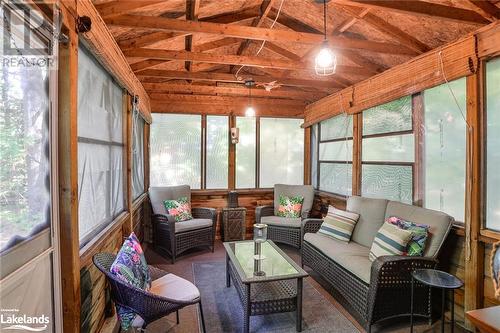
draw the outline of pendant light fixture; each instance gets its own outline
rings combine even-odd
[[[318,2],[323,2],[324,26],[324,40],[322,44],[321,48],[315,59],[315,70],[317,75],[322,76],[326,76],[334,74],[336,69],[337,64],[337,60],[335,55],[329,46],[327,38],[327,29],[326,25],[327,20],[326,13],[326,3],[330,0],[315,0]]]
[[[247,86],[249,90],[249,98],[247,107],[245,111],[245,116],[248,117],[254,117],[256,113],[255,114],[255,109],[252,107],[251,94],[252,87],[255,85],[255,81],[251,79],[245,81],[245,86]]]

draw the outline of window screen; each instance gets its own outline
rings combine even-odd
[[[445,84],[424,91],[424,125],[423,134],[424,168],[425,172],[424,179],[424,207],[442,211],[452,216],[458,221],[464,222],[466,162],[466,124],[464,118],[466,110],[466,78],[450,82],[450,87]],[[451,88],[460,106],[458,107],[451,92]]]
[[[388,199],[411,204],[413,200],[413,182],[414,142],[412,112],[412,96],[408,96],[367,110],[363,112],[362,167],[362,182],[361,191],[363,196]]]
[[[303,120],[299,119],[271,118],[260,118],[260,176],[259,187],[264,188],[270,188],[277,184],[281,183],[295,185],[302,185],[304,176],[304,131],[301,127]]]
[[[156,113],[152,115],[153,121],[151,125],[150,144],[150,186],[190,185],[192,189],[201,189],[201,115],[169,114],[160,114]]]
[[[144,132],[145,122],[138,110],[134,110],[133,114],[132,125],[132,196],[134,200],[138,198],[144,191]]]
[[[317,178],[318,188],[323,191],[329,192],[341,195],[352,195],[352,171],[353,141],[352,137],[353,129],[353,116],[342,114],[324,121],[319,124],[319,138],[318,151]]]
[[[206,189],[223,189],[228,188],[228,161],[229,139],[229,131],[228,116],[207,116],[206,127]]]
[[[488,61],[486,67],[486,106],[487,110],[486,121],[486,130],[487,134],[486,147],[486,171],[487,175],[486,190],[486,227],[500,232],[500,192],[498,189],[500,186],[500,173],[497,171],[500,164],[500,137],[498,134],[500,131],[500,58]]]
[[[256,118],[252,117],[236,117],[236,125],[239,129],[239,142],[236,146],[236,188],[255,188],[256,186]]]
[[[87,50],[80,48],[78,66],[78,142],[79,204],[79,223],[80,243],[83,244],[90,239],[115,218],[125,207],[124,189],[123,154],[124,149],[123,138],[123,92],[121,88]]]

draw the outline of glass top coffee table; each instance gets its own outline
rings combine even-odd
[[[261,244],[261,260],[257,259],[254,240],[224,243],[226,254],[226,286],[230,288],[230,281],[232,280],[242,303],[244,312],[244,333],[249,332],[249,322],[250,316],[296,311],[296,329],[299,333],[302,329],[302,298],[303,278],[309,275],[270,240]]]

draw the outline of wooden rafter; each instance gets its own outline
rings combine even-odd
[[[330,80],[312,80],[283,78],[279,78],[268,75],[258,75],[242,74],[242,78],[237,78],[232,74],[225,73],[197,72],[175,71],[149,69],[137,74],[141,77],[151,76],[152,77],[159,77],[167,79],[195,80],[200,81],[215,81],[237,83],[243,83],[244,78],[251,78],[257,82],[255,83],[267,83],[272,81],[276,81],[286,86],[309,87],[316,87],[332,89],[342,88],[342,86]]]
[[[304,62],[288,60],[274,59],[269,59],[251,56],[243,56],[195,52],[178,51],[151,49],[133,49],[123,50],[126,57],[136,57],[163,60],[177,60],[203,62],[219,64],[236,65],[240,65],[252,67],[263,67],[290,70],[311,70],[310,66]],[[361,67],[338,65],[337,72],[341,73],[357,75],[370,75],[374,73]]]
[[[372,0],[332,0],[337,3],[341,4],[379,9],[401,13],[450,20],[454,21],[478,24],[487,24],[490,22],[477,13],[471,10],[427,2],[412,0],[401,1],[381,0],[374,1]]]
[[[468,1],[472,6],[473,10],[475,11],[486,19],[492,22],[493,22],[500,19],[500,8],[488,1],[480,0],[468,0]]]
[[[200,4],[200,0],[186,0],[186,19],[189,20],[193,21],[197,21],[198,19]],[[189,52],[193,51],[193,35],[187,35],[185,38],[185,51]],[[191,61],[186,61],[185,63],[185,67],[187,71],[191,71]]]
[[[162,0],[122,0],[118,1],[114,1],[102,3],[95,6],[99,13],[102,18],[107,18],[124,14],[134,10],[160,4],[165,2]]]
[[[204,85],[182,84],[156,83],[143,83],[144,87],[150,94],[153,93],[185,93],[219,95],[248,96],[248,88],[244,87],[234,87],[214,86]],[[309,92],[304,92],[299,90],[283,88],[275,89],[268,91],[261,88],[252,89],[252,96],[258,98],[282,98],[304,100],[316,100],[327,95]]]
[[[133,15],[123,15],[118,17],[114,17],[106,20],[109,25],[173,31],[188,33],[206,33],[238,38],[284,42],[302,43],[309,44],[320,44],[324,37],[320,34],[318,34],[263,28],[232,25],[207,22],[202,22],[186,21],[157,17]],[[415,55],[414,51],[403,48],[399,45],[355,39],[332,37],[328,39],[332,42],[332,47],[342,49],[359,49],[374,52],[392,54],[398,54]]]
[[[353,16],[363,22],[373,27],[379,31],[393,38],[398,41],[401,45],[417,52],[420,54],[429,51],[430,49],[427,45],[423,43],[416,38],[405,32],[399,28],[389,23],[375,14],[367,12],[367,8],[359,8],[348,6],[342,6],[342,10]]]
[[[356,22],[364,17],[370,10],[370,8],[365,8],[360,11],[357,15],[347,19],[343,22],[336,28],[336,32],[341,33],[345,32],[346,31],[353,26]]]

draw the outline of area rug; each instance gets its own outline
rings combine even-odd
[[[207,262],[205,263],[193,263],[194,280],[201,293],[206,328],[208,333],[223,332],[241,332],[243,325],[243,308],[233,283],[230,288],[226,288],[225,273],[225,262]],[[333,305],[327,300],[308,282],[304,279],[303,304],[303,332],[319,332],[323,333],[330,332],[340,333],[359,332],[353,324]],[[295,312],[258,316],[252,316],[250,322],[250,332],[261,333],[285,333],[295,332]]]

